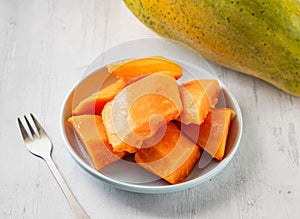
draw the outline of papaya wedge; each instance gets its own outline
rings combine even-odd
[[[213,107],[214,108],[218,101],[218,97],[220,90],[220,86],[217,80],[212,79],[208,80],[209,79],[205,80],[194,80],[187,82],[181,84],[179,89],[183,107],[180,117],[180,121],[185,124],[189,124],[192,123],[200,125],[204,120]]]
[[[72,126],[76,134],[82,143],[89,155],[91,159],[96,170],[98,171],[112,163],[117,161],[122,158],[129,154],[125,152],[118,153],[120,152],[113,152],[112,146],[108,142],[107,134],[105,130],[101,116],[97,115],[82,115],[80,116],[73,116],[68,119],[68,121]]]
[[[150,146],[144,147],[137,151],[134,158],[137,163],[144,168],[162,178],[172,184],[184,182],[196,164],[200,157],[201,152],[198,146],[193,142],[183,135],[181,133],[180,129],[171,121],[167,126],[164,136],[155,144]],[[158,135],[160,132],[158,130]]]
[[[107,68],[110,73],[115,75],[116,77],[121,79],[125,81],[128,81],[132,79],[143,75],[150,74],[163,71],[167,73],[170,77],[174,77],[177,81],[182,75],[182,70],[181,66],[174,62],[170,60],[160,56],[149,56],[151,57],[136,58],[107,65]]]
[[[83,100],[73,109],[72,114],[73,115],[82,115],[87,114],[96,115],[100,115],[105,104],[109,101],[113,99],[117,94],[125,85],[126,84],[124,80],[120,79],[118,80],[112,84],[94,93]]]
[[[182,106],[178,86],[176,80],[173,78],[161,73],[156,73],[147,76],[123,88],[114,99],[106,104],[103,109],[102,114],[104,125],[108,134],[108,140],[113,147],[114,151],[127,151],[131,153],[141,148],[141,146],[144,140],[151,137],[162,126],[178,118],[182,110]]]
[[[197,144],[214,158],[221,162],[225,154],[226,146],[227,139],[232,118],[235,113],[234,111],[228,108],[216,108],[212,109],[205,119],[203,123],[199,126],[196,124],[191,124],[187,125],[181,124],[181,129],[183,133],[189,137],[192,141],[197,143]]]

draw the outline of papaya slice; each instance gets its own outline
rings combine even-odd
[[[234,111],[228,108],[216,108],[211,110],[211,111],[207,116],[204,121],[201,125],[194,124],[186,125],[182,124],[182,130],[184,134],[188,136],[191,140],[195,142],[208,153],[214,158],[220,161],[223,159],[226,149],[226,143],[232,117],[235,113]]]
[[[76,107],[72,112],[72,115],[76,115],[91,114],[100,115],[105,104],[109,101],[113,99],[116,95],[125,85],[126,84],[124,80],[120,79],[118,80],[112,84],[94,93],[79,103]]]
[[[74,129],[76,134],[82,143],[90,157],[96,170],[100,170],[106,166],[126,156],[128,154],[125,152],[113,152],[112,146],[108,142],[107,134],[103,124],[102,117],[98,115],[82,115],[80,116],[71,116],[68,120],[72,125]]]
[[[196,163],[199,159],[201,154],[200,150],[196,143],[193,142],[183,135],[181,133],[180,129],[172,121],[167,125],[165,133],[161,140],[156,144],[152,146],[143,147],[135,153],[135,157],[134,158],[137,164],[156,175],[162,178],[171,184],[175,184],[179,183],[184,182],[194,167]],[[159,135],[160,131],[157,132]],[[154,135],[152,138],[156,136]]]
[[[132,153],[141,147],[143,140],[150,137],[163,125],[179,117],[182,110],[182,106],[178,86],[175,79],[167,76],[162,73],[156,73],[147,76],[125,87],[116,95],[114,99],[106,104],[103,109],[102,114],[104,125],[107,131],[110,144],[112,144],[114,150],[119,152],[124,150]]]
[[[167,75],[176,79],[179,79],[182,75],[182,70],[181,66],[174,62],[166,58],[157,56],[152,57],[138,58],[120,62],[107,65],[108,71],[116,76],[119,80],[105,88],[98,91],[94,93],[79,103],[72,112],[72,115],[95,114],[100,115],[103,108],[106,103],[114,98],[114,97],[129,81],[142,76],[158,72],[162,72]]]
[[[141,140],[143,139],[135,137],[137,138],[128,139],[124,140],[117,131],[118,130],[122,128],[121,124],[121,120],[120,123],[114,122],[114,119],[119,117],[116,114],[114,118],[113,112],[112,114],[113,108],[113,102],[111,101],[104,106],[102,113],[102,116],[104,123],[105,128],[108,134],[108,138],[109,142],[112,146],[114,151],[119,152],[123,152],[125,151],[131,153],[135,153],[138,148],[134,146],[140,144]],[[130,142],[130,144],[128,143],[126,142]],[[125,131],[122,130],[124,133]],[[117,112],[120,113],[122,112]]]
[[[183,110],[180,116],[180,121],[185,124],[194,123],[199,125],[203,122],[205,118],[212,108],[214,108],[218,101],[218,97],[220,90],[220,86],[217,80],[195,80],[184,83],[182,83],[180,87],[180,92],[183,108]]]
[[[179,79],[182,75],[182,70],[181,66],[174,62],[170,60],[163,57],[157,56],[153,56],[151,57],[137,58],[121,62],[111,64],[107,65],[107,68],[109,72],[113,74],[118,78],[125,80],[123,81],[128,81],[134,78],[142,75],[155,73],[157,72],[166,71],[169,75],[170,77],[174,77],[175,79]]]

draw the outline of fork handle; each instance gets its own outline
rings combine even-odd
[[[75,217],[79,219],[90,219],[90,217],[88,215],[77,200],[73,194],[62,176],[57,168],[50,155],[46,157],[45,156],[45,160],[52,173],[56,179],[59,185],[68,201],[72,211],[73,212]]]

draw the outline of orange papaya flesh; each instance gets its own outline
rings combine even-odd
[[[186,124],[181,124],[181,128],[183,133],[190,138],[193,142],[197,142],[198,145],[202,148],[214,158],[220,161],[224,158],[225,153],[226,149],[226,143],[228,136],[230,125],[232,118],[235,113],[234,111],[228,108],[216,108],[211,110],[211,111],[207,116],[204,121],[200,126],[196,124],[184,125]]]
[[[182,83],[180,87],[180,92],[183,108],[183,110],[180,116],[180,121],[185,124],[189,124],[194,123],[199,125],[203,122],[205,118],[212,108],[214,108],[218,101],[218,97],[220,90],[220,86],[217,80],[194,80],[184,83]]]
[[[137,164],[156,175],[170,183],[173,184],[184,182],[196,164],[200,157],[201,152],[198,146],[193,142],[183,135],[182,135],[180,130],[175,123],[171,122],[167,125],[165,133],[161,140],[156,144],[151,146],[143,147],[135,153],[135,157],[134,158]],[[158,130],[157,134],[161,133]],[[152,138],[156,137],[154,135]]]
[[[118,95],[111,101],[105,105],[102,113],[104,124],[108,134],[108,138],[115,151],[121,151],[125,150],[132,153],[141,147],[143,141],[151,136],[163,125],[168,123],[172,120],[178,118],[181,112],[182,108],[178,87],[176,80],[163,74],[156,73],[147,76],[129,85],[120,91]]]
[[[124,152],[113,152],[112,146],[108,142],[107,134],[103,124],[102,117],[98,115],[82,115],[80,116],[73,116],[68,119],[68,122],[70,122],[77,136],[83,145],[90,157],[96,170],[100,170],[106,166],[128,155],[128,153]]]
[[[72,115],[81,115],[88,114],[97,115],[101,115],[102,110],[105,104],[109,101],[113,99],[117,94],[125,85],[126,84],[124,80],[120,79],[118,80],[112,84],[94,93],[79,103],[72,112]]]
[[[116,130],[121,128],[121,126],[115,127],[119,124],[121,125],[122,123],[115,123],[114,120],[114,114],[112,113],[113,109],[113,101],[109,101],[104,107],[102,112],[102,116],[104,123],[105,128],[108,134],[109,143],[112,145],[114,151],[117,152],[122,152],[127,151],[125,152],[133,153],[137,151],[137,147],[133,146],[136,144],[140,144],[139,142],[143,140],[139,139],[141,138],[125,140],[121,138],[118,134]],[[129,140],[131,144],[127,143]],[[135,140],[136,142],[133,141]]]
[[[167,72],[171,78],[172,77],[176,79],[179,79],[182,75],[182,70],[181,66],[174,62],[170,60],[163,57],[157,56],[151,56],[153,57],[137,58],[117,63],[115,63],[107,65],[107,68],[109,72],[113,74],[118,78],[125,80],[123,81],[128,81],[136,77],[147,74],[150,74],[162,71],[167,71]]]

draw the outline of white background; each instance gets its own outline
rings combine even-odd
[[[23,145],[17,125],[16,117],[33,112],[44,126],[54,142],[53,158],[77,198],[92,218],[300,218],[300,168],[299,164],[300,136],[300,98],[293,97],[260,80],[217,66],[218,76],[235,95],[240,104],[244,120],[244,132],[240,147],[235,157],[221,173],[206,183],[191,189],[177,193],[153,195],[137,194],[120,190],[104,184],[81,169],[70,156],[63,142],[59,128],[59,115],[64,98],[72,87],[78,81],[89,64],[102,52],[111,47],[129,40],[158,36],[139,22],[120,0],[26,0],[22,1],[12,0],[0,0],[0,167],[0,218],[72,218],[72,213],[62,193],[44,161],[31,155]]]

